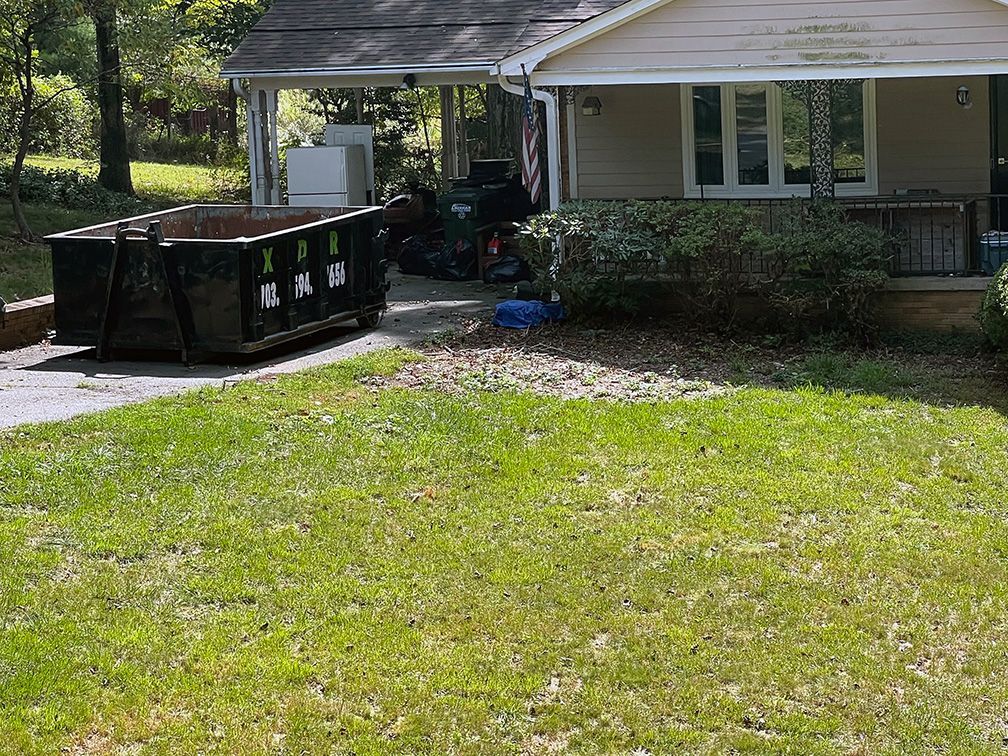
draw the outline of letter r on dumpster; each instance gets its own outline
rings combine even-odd
[[[298,249],[297,258],[299,262],[307,257],[307,240],[299,239],[297,243]]]
[[[331,256],[338,256],[339,252],[339,237],[337,231],[331,231],[329,238],[329,252]]]
[[[272,257],[273,251],[273,247],[263,248],[263,274],[272,273],[273,271]]]

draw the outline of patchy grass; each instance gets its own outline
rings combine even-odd
[[[505,391],[449,394],[361,384],[369,375],[393,375],[415,356],[393,350],[293,377],[202,391],[66,422],[0,434],[0,736],[14,752],[154,751],[604,752],[758,751],[788,753],[999,753],[1006,739],[1008,692],[1003,682],[1008,596],[1008,422],[989,406],[958,407],[818,388],[740,388],[720,395],[656,403],[556,399]],[[814,359],[807,368],[838,377],[842,368]],[[858,367],[857,374],[875,382],[890,372]]]

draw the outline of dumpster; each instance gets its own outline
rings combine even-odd
[[[192,205],[45,237],[51,246],[55,307],[56,344],[96,347],[98,360],[111,360],[116,350],[178,351],[186,363],[211,354],[254,353],[343,322],[356,320],[361,327],[376,327],[385,308],[386,282],[381,208],[254,207],[239,205]]]

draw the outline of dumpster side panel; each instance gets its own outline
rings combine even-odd
[[[65,345],[95,346],[100,318],[105,299],[106,284],[110,269],[113,246],[112,242],[100,240],[54,241],[52,245],[52,264],[57,342]]]

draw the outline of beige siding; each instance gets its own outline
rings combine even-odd
[[[880,79],[876,84],[879,187],[881,194],[890,194],[899,189],[936,189],[943,193],[986,193],[990,187],[990,126],[988,81],[987,77]],[[956,90],[962,84],[970,88],[974,105],[968,111],[956,103]]]
[[[876,81],[878,174],[880,194],[887,195],[901,189],[933,189],[949,194],[989,192],[989,91],[986,77],[885,79]],[[683,192],[680,103],[679,88],[675,85],[597,86],[589,92],[599,97],[604,108],[600,117],[576,116],[578,192],[581,198],[680,197]],[[968,111],[955,102],[956,89],[963,84],[970,88],[974,104]]]
[[[587,199],[682,196],[683,184],[679,87],[675,85],[596,87],[590,91],[602,101],[602,115],[593,117],[576,116],[577,166],[579,197]],[[579,95],[578,104],[585,95]]]
[[[615,69],[632,67],[679,68],[702,66],[766,66],[808,63],[907,62],[991,59],[1008,59],[1008,9],[993,0],[837,0],[810,2],[798,0],[673,0],[665,5],[544,61],[539,70]]]

